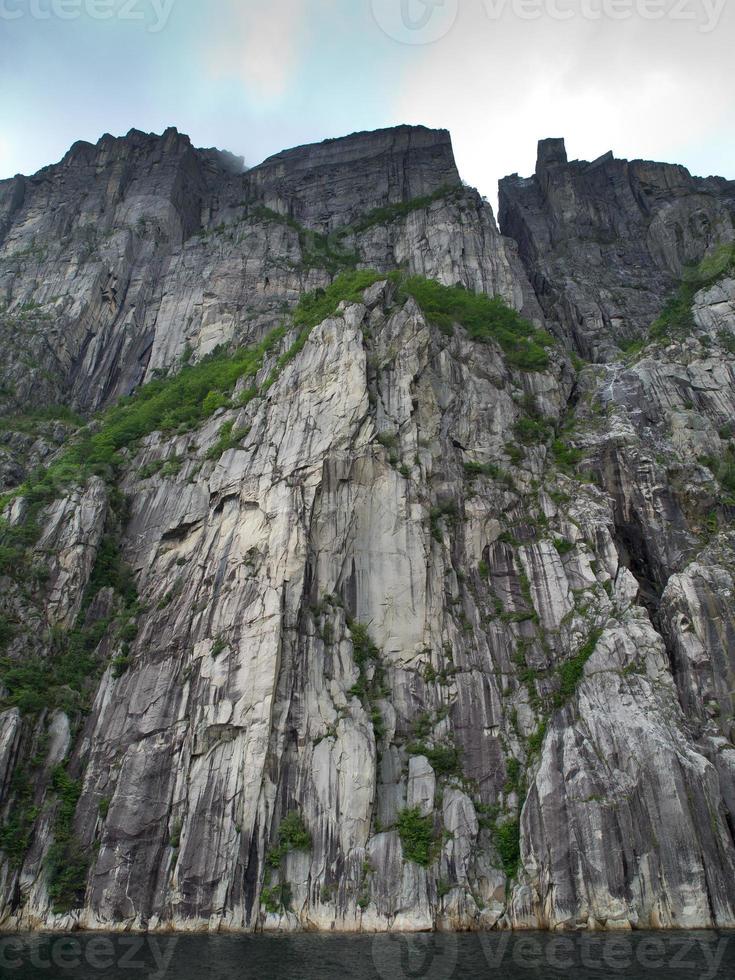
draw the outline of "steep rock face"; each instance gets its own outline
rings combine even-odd
[[[429,196],[442,187],[458,187],[460,182],[448,131],[403,126],[392,129],[356,134],[349,137],[284,151],[268,159],[248,173],[244,181],[250,192],[279,213],[286,209],[290,216],[314,230],[335,231],[379,207]]]
[[[735,239],[735,183],[718,177],[696,178],[681,166],[640,161],[617,160],[609,153],[594,162],[568,161],[563,139],[541,141],[535,175],[525,179],[513,174],[500,182],[500,223],[504,233],[518,241],[522,258],[546,314],[563,337],[586,358],[613,362],[619,355],[619,346],[640,339],[660,312],[663,302],[679,281],[686,266],[698,263],[713,246]]]
[[[576,445],[583,447],[612,506],[613,535],[620,558],[634,574],[655,629],[635,638],[639,649],[653,643],[659,667],[651,696],[675,692],[685,719],[687,747],[671,733],[659,732],[651,710],[636,718],[629,714],[628,692],[597,680],[597,711],[580,690],[578,739],[561,722],[546,741],[540,769],[523,815],[529,860],[554,882],[546,901],[554,917],[560,910],[608,908],[609,923],[643,921],[662,926],[707,920],[730,916],[732,892],[719,870],[730,863],[731,829],[700,842],[705,851],[690,850],[689,814],[702,821],[718,810],[732,828],[733,643],[730,604],[734,561],[732,481],[727,468],[732,455],[734,330],[732,260],[723,262],[719,282],[685,292],[664,328],[648,332],[678,280],[689,275],[683,266],[722,252],[732,241],[732,184],[716,178],[698,181],[681,168],[613,160],[611,154],[593,164],[567,163],[562,141],[541,143],[537,173],[530,181],[509,177],[501,184],[503,230],[517,234],[524,263],[544,309],[578,351],[609,363],[580,369],[576,394]],[[675,845],[669,852],[643,858],[625,801],[609,788],[628,784],[632,759],[648,743],[642,754],[655,757],[654,743],[674,754],[640,779],[634,775],[636,809],[650,808],[650,825]],[[655,870],[662,888],[651,895],[640,877],[623,885],[629,865]],[[607,871],[590,891],[589,875],[574,870],[573,850]],[[637,743],[625,750],[607,726],[607,718],[626,719],[622,730]],[[674,784],[691,780],[682,812],[678,816]],[[619,856],[614,861],[592,858],[602,841]],[[539,857],[532,847],[538,835],[555,844]],[[583,793],[559,776],[578,772]],[[586,671],[599,660],[605,633]],[[662,829],[670,818],[679,826]],[[625,343],[640,333],[638,344]],[[633,350],[626,358],[619,346]]]
[[[332,929],[733,927],[735,906],[732,592],[735,572],[730,475],[719,465],[732,452],[735,279],[725,274],[693,297],[687,334],[660,338],[603,364],[584,364],[557,345],[523,370],[506,335],[477,336],[462,290],[439,293],[455,313],[429,315],[391,271],[400,268],[478,293],[497,294],[541,325],[582,291],[603,310],[609,298],[576,247],[588,226],[570,204],[555,232],[567,240],[564,276],[554,271],[555,244],[518,238],[524,265],[478,194],[458,186],[446,134],[402,128],[283,153],[242,175],[229,157],[192,149],[183,136],[142,137],[73,149],[63,169],[91,159],[107,183],[106,157],[158,159],[156,197],[213,229],[177,245],[150,240],[141,247],[167,251],[156,271],[139,266],[152,300],[137,298],[134,312],[152,343],[138,364],[139,378],[174,373],[187,343],[194,363],[216,343],[248,343],[284,321],[256,368],[192,426],[161,423],[75,481],[65,450],[75,423],[7,419],[2,472],[8,486],[52,459],[63,471],[52,491],[36,478],[4,507],[8,541],[28,546],[22,579],[3,558],[0,627],[5,627],[0,742],[2,923],[20,928]],[[354,251],[376,281],[337,303],[306,330],[265,298],[276,287],[291,304],[306,287],[328,284]],[[128,355],[107,349],[120,324],[113,324],[80,374],[91,386],[86,404],[102,405],[120,389]],[[650,165],[661,211],[690,198],[682,171]],[[604,206],[631,269],[639,229],[617,198]],[[642,256],[652,313],[629,306],[640,327],[659,314],[670,282]],[[578,198],[577,171],[554,142],[543,147],[541,167],[566,176]],[[19,235],[23,219],[6,182],[2,207]],[[32,290],[35,267],[13,266],[12,287]],[[518,197],[516,220],[536,230],[538,213]],[[105,415],[81,435],[88,449],[107,432]],[[232,219],[242,194],[250,195],[241,229]],[[718,215],[726,184],[711,184]],[[212,298],[208,320],[193,296]]]
[[[403,265],[418,273],[502,294],[530,316],[541,317],[512,245],[499,237],[491,211],[474,192],[462,192],[447,133],[407,127],[287,151],[242,174],[230,155],[194,149],[188,138],[171,129],[158,138],[133,131],[121,140],[105,136],[95,145],[77,143],[60,163],[37,174],[0,183],[0,335],[6,352],[0,377],[0,395],[13,412],[27,404],[69,403],[83,410],[96,409],[129,392],[143,381],[205,355],[221,344],[252,342],[281,320],[304,290],[326,285],[335,271],[357,264],[388,271]],[[394,207],[412,201],[418,206],[403,211]],[[359,220],[363,226],[358,236],[349,227]]]

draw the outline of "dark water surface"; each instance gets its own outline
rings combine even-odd
[[[553,936],[541,933],[464,935],[370,936],[289,935],[285,936],[126,936],[99,934],[0,936],[0,977],[84,980],[219,980],[333,980],[386,980],[475,978],[595,980],[617,976],[625,980],[735,980],[735,933],[637,933],[630,935],[586,934],[582,936]]]

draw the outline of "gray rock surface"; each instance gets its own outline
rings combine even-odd
[[[699,262],[713,246],[735,239],[735,182],[716,177],[696,178],[679,165],[614,159],[612,152],[593,162],[568,161],[563,139],[540,141],[535,175],[527,179],[514,175],[500,181],[499,216],[502,232],[518,241],[520,254],[547,317],[570,346],[589,359],[615,361],[620,357],[619,345],[640,339],[661,310],[663,298],[675,288],[686,266]]]
[[[727,276],[696,295],[687,337],[650,339],[625,356],[616,342],[643,336],[687,262],[732,237],[731,184],[689,177],[681,168],[603,159],[595,164],[568,164],[560,141],[542,143],[537,177],[502,184],[503,238],[486,203],[459,182],[447,133],[405,127],[285,152],[246,172],[229,155],[195,149],[177,131],[76,145],[56,167],[0,184],[0,290],[7,347],[0,473],[8,489],[63,452],[75,427],[9,416],[57,400],[88,412],[215,349],[259,340],[287,315],[305,289],[328,285],[353,251],[356,265],[387,274],[397,269],[495,295],[568,342],[551,347],[545,370],[520,371],[495,343],[477,343],[457,324],[450,337],[388,278],[342,303],[287,356],[295,334],[286,331],[258,371],[259,396],[219,407],[193,431],[154,432],[120,453],[114,467],[39,503],[26,491],[5,503],[6,534],[35,515],[39,531],[25,582],[3,573],[0,613],[6,625],[0,729],[0,920],[5,928],[395,930],[521,928],[597,929],[735,927],[735,751],[733,747],[735,511],[717,462],[729,454],[735,411],[735,280]],[[87,668],[86,703],[52,675],[40,704],[12,705],[19,680],[7,666],[63,664],[78,656]],[[59,902],[51,870],[59,843],[70,865],[83,854],[81,884],[70,901]],[[610,292],[634,270],[645,287],[618,295],[615,317]],[[692,229],[674,249],[678,225]]]
[[[0,262],[0,341],[5,351],[0,374],[0,395],[13,410],[27,403],[68,403],[85,410],[96,409],[160,373],[176,369],[186,357],[200,358],[222,343],[251,342],[277,323],[305,290],[328,284],[331,273],[356,251],[362,265],[387,271],[402,266],[445,282],[500,292],[519,309],[527,302],[531,314],[541,316],[519,264],[514,245],[500,239],[491,210],[474,191],[463,192],[446,132],[405,127],[287,151],[244,173],[234,173],[228,156],[194,149],[188,138],[171,129],[159,137],[133,131],[123,138],[103,137],[96,146],[76,143],[62,161],[32,177],[0,182]],[[454,190],[401,220],[376,221],[357,235],[347,233],[351,223],[390,206]]]

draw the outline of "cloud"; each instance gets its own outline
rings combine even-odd
[[[735,20],[732,10],[726,11],[718,31],[706,35],[692,22],[592,21],[579,17],[561,23],[547,17],[533,23],[515,18],[490,19],[479,1],[463,4],[456,26],[442,40],[421,50],[418,60],[408,58],[398,95],[392,107],[393,120],[448,127],[452,131],[459,167],[464,177],[494,199],[498,178],[516,171],[526,175],[533,171],[537,139],[564,135],[570,156],[591,159],[611,149],[619,156],[665,159],[690,165],[695,169],[735,176],[735,150],[723,155],[720,133],[732,132],[735,115],[731,95],[730,66]]]
[[[120,135],[133,126],[158,132],[175,124],[199,145],[218,145],[244,155],[249,164],[290,145],[398,123],[413,122],[451,129],[461,175],[493,199],[499,178],[511,172],[532,173],[538,138],[565,135],[570,156],[592,158],[612,148],[618,156],[658,158],[684,163],[697,173],[719,173],[735,178],[735,102],[731,98],[731,67],[735,38],[735,1],[728,4],[717,31],[702,35],[699,22],[590,21],[585,19],[524,21],[512,15],[513,0],[409,0],[410,30],[433,10],[446,15],[425,45],[402,43],[380,12],[403,10],[402,0],[276,0],[178,0],[165,30],[151,35],[141,22],[20,18],[0,28],[0,87],[4,98],[0,176],[32,171],[61,157],[75,139],[96,140],[105,130]],[[579,6],[583,0],[555,0],[562,7]],[[487,9],[505,9],[501,19],[490,19]],[[705,0],[683,0],[702,9]]]
[[[214,27],[214,36],[203,37],[202,50],[208,72],[214,78],[232,78],[240,80],[255,99],[272,102],[284,99],[298,70],[310,34],[308,10],[309,4],[304,0],[250,0],[245,4],[237,0],[219,11]]]

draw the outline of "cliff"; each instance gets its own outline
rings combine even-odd
[[[459,180],[447,133],[404,127],[283,152],[248,171],[230,155],[196,149],[176,130],[75,145],[59,165],[0,184],[1,394],[0,663],[1,923],[12,928],[169,929],[689,928],[735,926],[735,749],[733,743],[735,536],[735,195],[732,182],[694,179],[680,167],[613,160],[569,164],[561,141],[542,143],[536,176],[501,183],[501,233],[486,202]]]
[[[732,216],[735,209],[735,182],[716,177],[695,178],[683,166],[615,159],[611,152],[593,162],[568,161],[563,139],[540,141],[536,171],[532,178],[507,177],[499,183],[500,222],[504,232],[515,239],[545,313],[568,344],[593,360],[615,361],[621,347],[641,339],[660,312],[663,300],[675,289],[686,270],[732,236]]]

